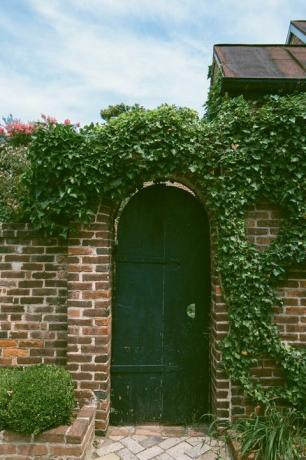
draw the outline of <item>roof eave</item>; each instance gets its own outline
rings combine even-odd
[[[276,92],[285,92],[306,91],[306,79],[294,78],[245,78],[225,77],[223,76],[221,80],[221,91],[223,94],[227,92],[230,93],[237,93],[244,94],[251,93],[266,94]]]

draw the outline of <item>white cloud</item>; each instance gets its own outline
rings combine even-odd
[[[289,19],[303,9],[302,0],[286,1],[282,0],[217,0],[213,2],[206,0],[29,0],[25,3],[35,13],[22,28],[14,16],[0,18],[1,28],[13,36],[10,52],[10,58],[2,59],[0,80],[1,88],[0,96],[1,112],[5,114],[11,112],[26,119],[36,118],[43,111],[61,118],[69,117],[75,120],[85,121],[98,120],[99,109],[111,103],[125,102],[130,103],[137,102],[149,107],[165,102],[187,105],[200,110],[208,87],[206,75],[212,56],[212,46],[214,42],[252,41],[257,42],[282,42],[286,35]]]

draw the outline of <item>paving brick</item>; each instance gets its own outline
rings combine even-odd
[[[108,454],[104,456],[96,458],[95,460],[117,460],[121,458],[117,455],[113,453],[109,453],[111,454]]]
[[[131,452],[128,448],[126,448],[124,449],[119,451],[118,454],[120,458],[120,459],[125,460],[138,460],[138,459],[135,455],[135,454]]]
[[[113,441],[120,441],[120,440],[124,439],[125,436],[119,435],[110,435],[109,438],[110,439]]]
[[[210,445],[200,443],[196,446],[194,446],[186,450],[185,453],[194,459],[198,458],[199,456],[211,450],[211,446],[208,446]]]
[[[173,447],[169,449],[168,449],[167,453],[168,453],[175,458],[179,457],[181,455],[185,454],[186,450],[190,449],[190,444],[185,441],[183,441]]]
[[[146,436],[144,435],[135,434],[131,436],[133,437],[132,438],[139,442],[144,441],[142,440],[146,439]]]
[[[124,448],[124,446],[119,442],[110,442],[112,443],[102,445],[102,447],[97,450],[97,454],[100,456],[104,456],[110,453],[112,453],[120,450]]]
[[[162,449],[166,450],[171,448],[178,444],[180,441],[181,443],[181,439],[177,437],[169,437],[171,438],[164,439],[159,445]]]
[[[164,453],[156,457],[156,460],[173,460],[173,456],[172,458],[169,454],[166,453]]]
[[[141,460],[149,460],[155,457],[163,452],[162,449],[158,446],[154,446],[141,452],[137,454],[137,457]]]
[[[186,440],[188,443],[194,446],[198,445],[200,443],[206,442],[205,441],[210,439],[211,438],[200,436],[202,437],[188,437]]]
[[[121,442],[124,446],[128,448],[132,453],[136,454],[144,450],[145,446],[143,446],[137,442],[137,441],[130,437],[127,437],[123,439],[122,438]]]
[[[160,443],[161,442],[163,438],[160,436],[151,436],[147,438],[140,443],[144,448],[148,448]]]

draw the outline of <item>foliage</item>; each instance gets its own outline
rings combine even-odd
[[[258,415],[255,411],[250,417],[240,419],[233,422],[230,426],[229,436],[232,436],[239,441],[242,456],[245,457],[253,452],[255,453],[254,460],[300,460],[303,456],[306,446],[306,435],[305,418],[303,418],[293,409],[277,409],[275,406],[267,407],[263,415]]]
[[[217,230],[217,266],[221,275],[223,295],[229,308],[230,334],[222,341],[223,363],[230,378],[241,385],[248,396],[258,403],[265,404],[277,399],[290,404],[302,411],[306,408],[306,368],[305,351],[288,346],[280,340],[277,328],[272,323],[272,308],[279,303],[275,290],[276,283],[285,278],[289,268],[306,262],[306,190],[305,186],[306,168],[306,93],[292,96],[271,96],[259,102],[246,100],[242,97],[227,99],[216,93],[217,102],[208,117],[200,120],[195,112],[189,109],[165,105],[153,110],[138,108],[110,117],[105,124],[90,125],[79,130],[74,125],[46,124],[34,132],[29,150],[30,166],[25,174],[26,198],[24,205],[25,215],[35,226],[66,235],[71,222],[89,222],[96,210],[99,200],[118,202],[142,187],[145,181],[184,180],[194,184],[196,190],[205,196],[207,208]],[[254,246],[247,242],[245,232],[245,214],[247,209],[260,199],[267,199],[283,208],[285,218],[278,237],[264,252],[258,252]],[[284,385],[267,388],[251,379],[250,369],[266,356],[272,358],[284,373]]]
[[[105,121],[109,121],[112,118],[119,116],[120,114],[130,112],[136,110],[144,110],[144,108],[138,104],[135,104],[132,106],[127,105],[123,103],[122,103],[115,105],[111,105],[106,108],[101,110],[100,113],[101,118]]]
[[[21,179],[22,175],[29,165],[27,158],[27,151],[26,147],[22,145],[18,146],[11,145],[10,143],[2,143],[0,146],[0,221],[7,221],[11,219],[17,220],[21,213],[21,205],[24,194],[25,195],[26,191],[25,187]]]
[[[25,123],[18,119],[13,117],[11,114],[7,117],[1,117],[5,125],[0,125],[0,143],[2,144],[9,140],[10,145],[18,146],[26,145],[32,141],[32,136],[36,130],[42,127],[47,125],[51,126],[55,126],[58,122],[55,117],[49,115],[41,114],[41,120],[38,121]],[[72,123],[69,119],[65,119],[63,123],[66,125],[72,125]],[[79,122],[73,126],[79,127]]]
[[[0,431],[4,429],[6,426],[9,415],[8,414],[8,408],[11,398],[13,390],[17,383],[20,373],[19,369],[7,368],[2,368],[0,371]]]
[[[74,389],[72,380],[70,374],[63,368],[50,365],[36,365],[22,369],[0,369],[0,429],[8,429],[22,433],[30,433],[37,434],[50,428],[69,423],[74,405]]]
[[[218,72],[214,78],[214,82],[210,88],[208,95],[207,101],[204,105],[205,112],[205,116],[207,120],[211,120],[215,118],[220,110],[221,109],[224,96],[221,95],[222,78],[221,77],[220,71],[216,71]],[[213,67],[209,67],[208,78],[213,78]]]

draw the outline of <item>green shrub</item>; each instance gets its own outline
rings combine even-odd
[[[20,375],[19,369],[9,368],[0,369],[0,431],[7,428],[8,414],[8,407],[13,393],[17,383],[18,378]]]
[[[26,193],[26,191],[21,179],[29,164],[27,158],[27,148],[24,146],[14,146],[7,142],[5,143],[0,143],[0,222],[13,220],[14,221],[18,220],[21,213],[22,200]]]
[[[3,387],[0,393],[0,415],[4,418],[3,427],[16,432],[37,434],[47,429],[69,423],[71,419],[72,411],[74,407],[74,387],[71,377],[67,371],[63,368],[51,365],[37,365],[20,370],[16,369],[12,370],[4,369],[0,370],[0,383],[4,382]]]

